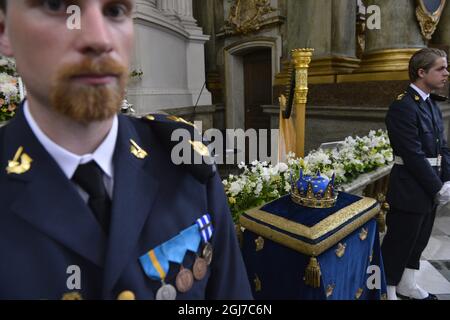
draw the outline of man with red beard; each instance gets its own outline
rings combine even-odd
[[[171,159],[171,132],[180,127],[192,132],[193,128],[181,121],[174,121],[162,116],[149,116],[144,119],[133,119],[118,114],[126,85],[133,42],[133,27],[132,12],[136,1],[128,0],[7,0],[0,2],[0,53],[16,58],[17,67],[27,89],[27,96],[15,118],[0,130],[0,256],[0,299],[250,299],[251,293],[223,188],[213,165],[175,166]],[[67,26],[69,4],[81,9],[80,28],[71,30]]]

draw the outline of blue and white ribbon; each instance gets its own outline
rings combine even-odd
[[[211,238],[213,233],[213,227],[211,222],[211,218],[209,214],[207,214],[196,220],[196,222],[200,229],[200,232],[204,242],[208,242]]]

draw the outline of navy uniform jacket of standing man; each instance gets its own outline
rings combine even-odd
[[[0,129],[0,256],[0,299],[114,299],[121,298],[154,299],[162,284],[159,279],[148,277],[139,258],[196,224],[196,220],[207,214],[211,215],[213,257],[204,277],[189,284],[189,278],[183,278],[179,286],[186,292],[177,292],[177,299],[251,299],[250,289],[222,184],[213,166],[174,165],[171,159],[171,132],[177,128],[193,129],[179,119],[160,116],[138,119],[112,114],[110,127],[96,148],[79,156],[70,152],[50,139],[45,130],[33,91],[47,78],[34,82],[27,70],[23,69],[29,97],[16,116],[8,125]],[[72,37],[79,49],[76,54],[102,59],[103,51],[114,52],[114,42],[108,43],[107,33],[95,36],[108,28],[122,28],[131,21],[131,12],[124,18],[117,19],[117,11],[128,10],[132,1],[90,0],[81,2],[83,29]],[[105,232],[89,205],[91,194],[72,181],[78,166],[88,161],[93,162],[102,169],[104,186],[111,199],[108,221]],[[13,20],[22,14],[48,18],[51,23],[59,23],[66,9],[63,1],[43,1],[39,4],[15,0],[7,2],[7,16],[14,31],[31,26],[30,32],[45,26],[25,15],[20,23]],[[72,35],[63,30],[60,38],[41,45],[47,35],[41,32],[35,35],[41,42],[32,44],[36,50],[22,50],[25,40],[33,42],[33,35],[14,34],[18,66],[24,68],[25,55],[46,54],[44,46],[48,47],[48,54]],[[165,276],[165,283],[175,286],[176,276],[184,269],[192,270],[194,262],[202,254],[201,245],[197,252],[184,250],[181,254],[182,260],[179,264],[171,262]],[[82,85],[111,80],[108,78],[90,77]],[[2,34],[1,51],[11,54]],[[114,41],[122,35],[112,34]],[[34,63],[29,69],[42,67]],[[46,56],[39,57],[44,65]],[[80,275],[80,279],[72,278],[74,274]],[[99,46],[100,41],[104,41],[107,45]],[[115,100],[115,109],[121,97]],[[71,87],[64,91],[69,95]]]
[[[382,248],[388,287],[388,298],[396,299],[395,291],[404,298],[424,299],[434,297],[419,287],[416,282],[415,273],[420,267],[420,257],[430,238],[437,206],[441,200],[440,196],[446,182],[450,180],[450,152],[446,141],[441,111],[435,101],[430,98],[430,92],[443,87],[448,77],[446,56],[443,51],[432,49],[423,49],[414,55],[410,62],[411,86],[392,103],[387,114],[386,123],[395,158],[395,164],[391,173],[387,200],[390,206],[390,211],[387,216],[388,229]]]

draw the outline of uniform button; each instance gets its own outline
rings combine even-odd
[[[135,298],[135,294],[131,291],[128,290],[121,292],[118,296],[117,300],[136,300]]]

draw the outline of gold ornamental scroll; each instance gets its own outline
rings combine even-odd
[[[434,33],[440,20],[442,13],[446,3],[446,0],[416,0],[417,5],[416,10],[416,16],[421,28],[422,35],[427,41],[431,40]]]

